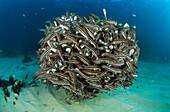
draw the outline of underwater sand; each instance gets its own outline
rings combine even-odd
[[[47,85],[41,84],[37,87],[32,87],[22,88],[17,100],[15,99],[15,95],[11,92],[10,101],[6,102],[4,98],[3,92],[0,88],[0,112],[81,112],[138,112],[168,112],[170,109],[170,75],[169,77],[170,69],[170,63],[157,63],[145,62],[139,61],[138,67],[139,65],[137,81],[136,83],[134,80],[134,84],[130,88],[125,91],[118,88],[116,92],[112,92],[109,94],[103,94],[105,93],[99,94],[96,98],[88,100],[83,101],[79,103],[77,102],[71,104],[73,105],[69,105],[64,102],[64,98],[66,97],[65,93],[61,88],[57,91],[52,87],[47,88]],[[4,76],[1,78],[8,80],[10,75],[16,76],[14,78],[22,81],[23,79],[27,84],[33,80],[32,76],[38,69],[35,56],[31,56],[34,61],[24,64],[22,62],[23,56],[19,56],[19,58],[0,58],[0,76]],[[26,80],[25,77],[28,73],[28,77]],[[13,101],[15,101],[16,105],[13,105]],[[11,91],[10,87],[8,87],[8,90]]]

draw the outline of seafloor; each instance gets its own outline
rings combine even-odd
[[[27,87],[21,89],[19,96],[17,96],[18,100],[15,99],[16,95],[12,93],[7,101],[5,101],[4,96],[2,89],[0,89],[0,112],[168,112],[170,109],[170,75],[169,77],[170,69],[170,64],[166,63],[147,62],[139,60],[139,67],[138,72],[137,82],[134,81],[134,85],[125,91],[118,88],[116,92],[112,92],[109,94],[99,94],[98,97],[78,103],[79,102],[72,103],[72,105],[69,105],[64,102],[65,93],[61,88],[57,91],[52,87],[48,88],[47,85],[41,84],[37,86],[32,87],[27,85]],[[38,70],[37,61],[35,56],[29,56],[34,60],[31,62],[22,64],[22,61],[24,57],[20,56],[17,58],[0,58],[0,77],[5,80],[9,79],[9,76],[12,75],[15,79],[26,82],[26,85],[33,80],[32,75]],[[11,88],[9,85],[8,89],[11,93]],[[25,77],[28,73],[28,78],[25,79]]]

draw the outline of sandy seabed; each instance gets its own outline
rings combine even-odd
[[[80,102],[76,102],[69,105],[64,102],[64,98],[66,97],[64,90],[60,89],[57,91],[52,87],[47,88],[47,85],[41,84],[37,87],[30,87],[22,88],[17,101],[15,98],[15,94],[11,93],[8,102],[5,101],[2,89],[0,89],[0,112],[169,112],[170,110],[170,63],[156,63],[139,61],[139,67],[138,71],[139,71],[138,75],[137,80],[130,88],[125,91],[118,88],[116,92],[112,92],[109,94],[99,94],[96,98],[87,100]],[[15,79],[20,80],[24,80],[27,84],[33,80],[32,76],[38,69],[38,65],[36,64],[37,60],[36,60],[35,56],[31,56],[33,60],[33,62],[23,64],[22,62],[23,56],[19,56],[18,58],[0,58],[0,78],[2,75],[2,79],[9,79],[9,75],[13,75]],[[8,90],[11,91],[11,87],[9,85]],[[26,80],[25,77],[28,73],[28,77]],[[14,100],[16,104],[14,106],[13,102]]]

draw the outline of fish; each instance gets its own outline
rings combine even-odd
[[[66,39],[65,39],[61,41],[57,44],[60,45],[70,43],[73,41]]]
[[[52,22],[51,21],[47,21],[44,23],[49,23],[51,25],[49,26],[54,26]]]
[[[128,66],[133,73],[135,73],[135,70],[131,62],[127,59],[125,59],[125,61]]]
[[[134,66],[134,67],[138,69],[138,68],[135,62],[133,60],[132,63]]]
[[[69,61],[65,61],[68,63],[75,64],[80,64],[80,62],[78,60],[74,59],[73,59]]]
[[[121,61],[117,62],[118,61],[113,61],[109,62],[109,64],[115,67],[118,67],[124,65],[125,63]]]
[[[53,21],[55,27],[57,27],[57,22],[55,21]]]
[[[35,80],[36,80],[44,78],[46,79],[52,76],[45,73],[43,73],[39,75]]]
[[[61,51],[61,47],[60,49],[59,45],[57,50],[60,57],[64,64],[65,66],[65,61]]]
[[[87,33],[82,27],[78,26],[76,28],[82,36],[84,36],[87,40],[88,38],[88,34]]]
[[[82,69],[83,69],[85,68],[81,65],[83,64],[76,64],[77,68]]]
[[[115,26],[111,24],[110,26],[113,31],[116,31],[117,30]],[[113,32],[112,31],[112,33],[113,33]]]
[[[84,27],[88,33],[93,39],[94,41],[95,39],[94,34],[92,32],[89,28],[85,27]]]
[[[56,26],[55,28],[54,26],[53,32],[58,33],[60,33],[58,32],[62,30],[60,26]]]
[[[68,73],[70,78],[73,82],[75,88],[77,89],[78,87],[78,81],[76,77],[76,75],[73,71],[69,70],[68,70],[64,73]]]
[[[96,75],[98,73],[96,71],[87,69],[88,70],[82,70],[83,73],[90,75]]]
[[[96,58],[97,60],[98,58],[98,53],[95,51],[97,50],[95,50],[87,44],[84,42],[80,42],[83,44],[79,46],[81,47],[82,45],[86,46],[89,50],[92,50],[90,51],[94,53],[93,54]]]
[[[136,17],[136,15],[134,14],[131,15],[134,17]]]
[[[92,29],[101,31],[102,29],[100,26],[92,24],[85,23],[84,25],[89,28],[93,28]]]
[[[96,48],[99,50],[104,50],[108,49],[104,47],[106,46],[103,46],[101,47]],[[99,44],[103,44],[101,43],[99,42]]]
[[[38,62],[39,65],[43,60],[44,60],[46,55],[51,51],[51,48],[46,49],[43,53],[42,53]]]
[[[41,46],[44,46],[46,44],[47,40],[49,40],[53,34],[54,33],[49,33],[43,40],[41,43]]]
[[[106,31],[107,31],[110,26],[111,25],[105,24],[107,25],[100,25],[100,27]]]
[[[99,77],[103,77],[106,73],[107,75],[108,70],[106,69],[97,76]]]
[[[116,91],[116,88],[112,87],[114,86],[108,85],[104,85],[109,89],[111,90],[109,91]]]
[[[104,65],[101,67],[104,68],[110,71],[111,72],[117,73],[121,73],[122,71],[119,69],[113,68],[115,67],[111,67]]]
[[[71,57],[74,56],[78,57],[82,62],[88,65],[90,65],[90,62],[83,56],[77,53],[73,53]]]
[[[69,12],[69,7],[66,12],[66,16],[68,19],[70,15]]]
[[[55,20],[60,24],[64,22],[64,20],[58,17],[53,19]]]
[[[38,44],[42,44],[42,43],[44,39],[45,38],[43,38],[39,40]]]
[[[65,86],[64,87],[77,95],[84,96],[81,91],[77,91],[72,87],[67,85]]]
[[[69,85],[71,84],[67,81],[54,80],[49,79],[50,82],[54,85]]]
[[[102,92],[108,93],[109,92],[110,92],[108,89],[99,87],[93,86],[90,87],[95,88]]]
[[[140,52],[140,48],[138,46],[136,49],[137,54],[137,58],[139,56]]]
[[[45,32],[46,32],[46,29],[40,29],[40,31]]]
[[[67,74],[63,73],[61,73],[57,72],[59,73],[54,72],[56,73],[51,73],[48,75],[60,77],[65,79],[69,80],[69,78]]]
[[[51,43],[49,39],[47,42],[47,43],[50,48],[54,48],[53,47]]]
[[[95,18],[95,19],[100,20],[100,19],[101,18],[96,15],[92,13],[90,15]]]
[[[98,47],[96,46],[97,44],[96,43],[92,38],[88,37],[89,42],[90,40],[90,45],[91,43],[94,47],[94,48]]]
[[[72,70],[78,73],[84,78],[87,80],[98,81],[99,79],[95,77],[90,77],[86,75],[77,68],[76,68]]]
[[[107,58],[100,58],[96,60],[93,60],[93,61],[95,64],[108,63],[112,61],[111,59]]]
[[[80,22],[82,22],[83,21],[81,17],[78,15],[77,16]]]
[[[118,82],[114,83],[117,85],[124,90],[125,90],[125,87],[121,84]]]
[[[122,43],[118,49],[117,50],[117,51],[121,51],[129,45]]]
[[[66,34],[62,34],[62,35],[76,44],[78,44],[76,40],[76,39],[71,36]]]
[[[59,25],[62,29],[69,30],[69,27],[67,25],[61,24]]]
[[[99,59],[92,61],[96,64],[106,63],[116,67],[119,66],[125,65],[124,64],[124,62],[117,62],[114,60],[107,58],[99,58]]]
[[[59,34],[56,32],[55,32],[52,37],[52,38],[49,39],[51,40],[56,37],[58,42],[62,41],[61,40]]]
[[[121,54],[116,55],[109,53],[104,53],[100,54],[104,57],[115,58],[126,58],[126,56]]]
[[[103,12],[105,17],[105,20],[107,20],[106,10],[107,9],[103,8]]]
[[[55,58],[59,56],[60,57],[58,53],[57,54],[53,54],[48,57],[52,58]],[[71,56],[69,54],[63,53],[62,54],[63,56],[67,57]]]
[[[91,65],[87,66],[83,66],[84,69],[93,70],[99,70],[101,68],[98,66],[94,65]]]
[[[98,44],[101,44],[104,45],[104,47],[107,47],[109,44],[108,42],[105,42],[103,40],[99,39]],[[101,47],[98,47],[98,48],[101,48]],[[106,41],[106,38],[105,38]],[[102,47],[103,47],[103,46]]]
[[[97,34],[96,37],[95,41],[97,42],[98,40],[101,36],[101,32]]]
[[[131,41],[127,39],[125,39],[121,38],[123,39],[117,39],[113,40],[110,44],[116,44],[125,43],[134,45],[134,42]]]
[[[76,38],[77,39],[85,39],[87,38],[81,35],[70,34],[71,36]]]
[[[107,20],[102,20],[102,22],[112,24],[117,25],[117,22],[112,20],[109,20],[105,19]]]
[[[88,80],[87,82],[91,85],[95,87],[102,88],[102,85],[100,83]]]
[[[45,36],[47,36],[53,28],[50,26],[45,25],[46,29],[45,33],[44,31]]]
[[[96,48],[96,44],[97,45],[94,40],[90,37],[88,35],[84,29],[80,27],[77,27],[80,32],[86,39],[90,41],[92,45]]]
[[[121,31],[122,36],[126,39],[127,37],[126,33],[123,31]]]
[[[91,16],[87,17],[89,18],[89,23],[95,23],[95,18]]]
[[[129,24],[127,23],[126,23],[122,26],[125,28],[129,28]]]
[[[88,23],[89,23],[89,20],[85,17],[83,17],[84,20]]]

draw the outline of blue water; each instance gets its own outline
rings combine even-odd
[[[113,17],[111,18],[119,23],[127,23],[130,25],[135,25],[137,29],[135,29],[137,36],[138,44],[141,51],[139,61],[154,62],[158,62],[163,69],[164,64],[161,63],[166,63],[166,69],[162,72],[166,71],[166,77],[168,77],[166,80],[168,83],[169,79],[170,59],[170,0],[0,0],[0,50],[5,51],[12,51],[18,54],[23,55],[35,55],[37,49],[41,46],[37,44],[40,39],[44,36],[43,32],[40,32],[39,29],[45,28],[45,21],[50,20],[54,17],[64,15],[69,8],[69,12],[76,13],[81,16],[87,16],[91,13],[93,13],[103,19],[104,19],[103,8],[105,8],[107,12],[107,17]],[[141,69],[139,68],[140,73],[144,76],[145,68]],[[159,80],[159,70],[156,77],[154,80]],[[147,67],[152,71],[157,70],[153,68]],[[155,74],[147,73],[147,77]],[[162,75],[160,71],[160,76]],[[166,97],[169,98],[169,95]],[[149,89],[146,90],[149,91]],[[119,99],[119,97],[116,98]]]
[[[138,0],[88,0],[82,1],[84,0],[31,0],[0,0],[0,33],[1,31],[0,40],[1,44],[0,45],[0,49],[10,50],[14,50],[20,53],[35,54],[35,52],[40,46],[36,43],[43,37],[43,33],[39,31],[40,28],[44,28],[45,23],[44,22],[48,20],[52,20],[52,17],[57,17],[63,15],[69,9],[70,12],[74,12],[82,16],[86,16],[91,13],[93,13],[99,16],[104,19],[103,14],[103,8],[107,9],[107,16],[112,18],[112,19],[121,23],[127,23],[131,25],[136,25],[137,40],[139,40],[138,44],[141,49],[141,53],[140,58],[143,59],[152,59],[156,60],[157,58],[162,59],[166,59],[170,57],[170,34],[169,36],[170,28],[170,0],[146,0],[148,1]],[[135,18],[132,14],[136,14]]]

